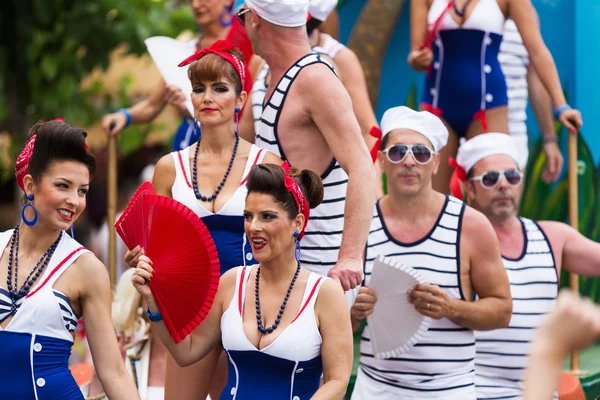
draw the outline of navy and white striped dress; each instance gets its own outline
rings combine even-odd
[[[301,262],[304,267],[323,276],[336,264],[341,243],[344,223],[344,210],[348,176],[336,160],[332,159],[331,164],[321,176],[324,187],[324,198],[322,204],[312,210],[302,243]],[[310,53],[299,60],[291,66],[278,83],[272,94],[264,106],[256,136],[256,144],[280,156],[284,160],[288,160],[279,138],[278,123],[290,88],[302,69],[320,63],[332,67],[316,53]]]
[[[459,326],[447,319],[433,320],[426,336],[408,352],[397,358],[374,359],[370,338],[371,334],[369,325],[364,329],[360,350],[361,354],[359,370],[353,400],[426,398],[468,400],[475,398],[474,382],[475,378],[474,367],[475,343],[473,331]],[[460,279],[460,244],[461,228],[465,205],[457,199],[448,196],[437,220],[430,232],[424,238],[412,243],[402,243],[392,237],[383,220],[378,201],[368,238],[365,259],[365,279],[368,286],[374,259],[380,255],[392,258],[395,262],[412,267],[420,272],[429,283],[440,286],[451,298],[464,300]]]
[[[513,303],[513,314],[508,328],[475,333],[476,341],[476,390],[478,399],[521,399],[523,392],[523,380],[528,361],[531,341],[544,315],[554,309],[558,292],[558,278],[554,258],[549,241],[535,221],[520,217],[525,240],[522,254],[517,259],[502,258],[509,278]]]

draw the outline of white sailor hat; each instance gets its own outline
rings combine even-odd
[[[444,124],[437,116],[427,111],[422,111],[418,112],[404,106],[389,108],[384,114],[381,123],[382,138],[394,130],[401,129],[407,129],[415,131],[426,137],[431,143],[436,153],[440,151],[446,144],[448,139],[448,131]]]
[[[510,156],[517,164],[520,169],[524,169],[525,165],[519,164],[519,150],[514,138],[507,134],[501,133],[485,133],[476,136],[469,140],[459,147],[456,160],[457,164],[464,169],[467,174],[477,162],[489,156],[502,154]]]
[[[305,25],[307,20],[310,0],[245,0],[246,5],[250,8],[256,11],[259,16],[269,22],[275,25],[285,27],[299,27]]]

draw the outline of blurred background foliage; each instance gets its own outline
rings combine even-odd
[[[6,160],[21,147],[28,128],[37,121],[62,117],[68,122],[82,126],[89,126],[98,122],[102,115],[133,103],[129,91],[134,79],[127,75],[121,77],[117,93],[107,93],[103,79],[85,79],[95,70],[108,68],[113,52],[122,46],[123,53],[141,55],[147,51],[143,40],[149,37],[160,35],[176,37],[184,30],[195,31],[195,22],[187,1],[177,0],[5,0],[0,3],[0,135],[9,135],[11,140],[0,141],[0,145],[10,143],[10,148],[2,150],[0,166],[6,176],[12,175],[12,160]],[[150,125],[141,128],[133,127],[120,136],[120,152],[126,154],[140,147],[146,135],[154,126]]]

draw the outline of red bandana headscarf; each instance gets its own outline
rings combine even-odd
[[[284,173],[284,184],[287,190],[293,197],[297,208],[299,213],[304,215],[305,219],[303,227],[299,235],[298,240],[301,240],[308,222],[310,214],[310,208],[307,200],[294,178],[288,175],[291,170],[289,163],[285,161],[282,166]]]
[[[209,47],[197,51],[191,56],[187,58],[177,65],[180,67],[186,66],[200,59],[210,53],[218,55],[233,65],[241,80],[242,91],[244,91],[246,86],[246,70],[244,64],[236,57],[232,54],[228,52],[236,48],[232,43],[226,40],[218,40]]]
[[[28,165],[34,149],[34,145],[37,135],[33,135],[29,140],[22,151],[19,155],[16,162],[15,169],[15,175],[17,183],[22,190],[25,191],[24,186],[24,178],[28,173]],[[54,120],[59,122],[64,123],[64,118],[57,118]],[[88,144],[85,144],[85,149],[89,150]]]

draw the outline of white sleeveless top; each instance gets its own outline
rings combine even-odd
[[[475,399],[474,378],[474,365],[475,347],[474,334],[472,330],[458,326],[448,319],[432,320],[429,331],[414,347],[400,357],[384,359],[375,359],[370,340],[371,328],[367,323],[361,339],[361,347],[360,368],[369,384],[383,387],[387,392],[396,393],[398,396],[460,400]],[[389,257],[400,264],[411,266],[422,274],[429,283],[440,286],[451,298],[464,300],[460,279],[460,247],[461,229],[465,205],[457,199],[448,196],[437,221],[430,232],[424,238],[412,243],[402,243],[394,239],[389,232],[377,203],[367,242],[365,261],[365,283],[368,287],[374,260],[380,255]]]
[[[553,253],[548,239],[537,223],[525,218],[520,218],[525,240],[522,254],[516,259],[502,257],[510,284],[513,303],[513,314],[508,327],[490,331],[475,331],[476,345],[476,390],[478,399],[504,398],[509,399],[518,399],[522,397],[524,388],[523,381],[532,341],[537,328],[546,314],[554,310],[558,291],[559,282]]]
[[[174,199],[182,203],[192,210],[201,218],[214,214],[226,215],[242,216],[245,205],[245,200],[247,195],[246,180],[252,166],[261,163],[267,151],[256,146],[252,145],[240,184],[232,196],[216,214],[207,210],[195,196],[192,185],[192,177],[189,159],[191,146],[180,151],[171,153],[175,165],[176,175],[171,191]]]
[[[504,15],[498,5],[497,0],[478,0],[471,12],[467,20],[465,20],[463,25],[459,26],[452,17],[448,11],[440,23],[440,30],[469,29],[495,33],[502,35],[503,33],[505,20]],[[448,7],[448,0],[434,0],[428,12],[427,22],[430,27],[434,24],[441,14]]]
[[[324,198],[322,204],[312,210],[301,246],[302,246],[300,261],[304,267],[323,276],[336,264],[341,243],[344,223],[344,213],[348,176],[336,160],[332,159],[330,166],[321,176],[324,187]],[[287,160],[284,150],[279,140],[278,124],[289,89],[302,69],[314,64],[321,63],[327,65],[335,73],[330,65],[317,54],[310,53],[294,63],[282,77],[265,106],[261,117],[259,129],[256,136],[256,144],[280,156],[283,160]]]
[[[273,343],[259,351],[247,338],[243,329],[242,317],[248,279],[251,275],[256,273],[254,266],[238,267],[234,295],[229,306],[222,316],[221,321],[222,340],[224,349],[239,351],[255,351],[265,353],[272,356],[297,361],[308,361],[320,356],[322,339],[316,323],[314,308],[321,285],[327,278],[321,277],[314,273],[309,275],[300,308],[295,318]]]
[[[62,232],[62,237],[52,257],[43,274],[38,279],[35,285],[25,297],[19,301],[19,309],[5,328],[0,331],[26,333],[34,335],[41,335],[73,342],[73,337],[71,333],[77,325],[77,318],[74,314],[70,301],[64,294],[57,290],[53,290],[52,286],[69,267],[82,255],[91,252],[69,236],[66,232]],[[0,233],[0,255],[9,243],[13,229]],[[6,293],[0,292],[0,299],[10,304]],[[0,308],[0,314],[7,311]]]

